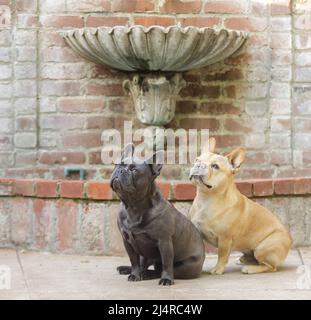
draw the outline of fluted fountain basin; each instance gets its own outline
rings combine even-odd
[[[153,26],[148,28],[138,25],[129,27],[125,26],[90,28],[79,29],[63,32],[62,35],[73,50],[88,60],[105,66],[124,71],[158,71],[181,72],[204,67],[225,59],[235,53],[242,45],[246,39],[246,34],[238,31],[231,31],[224,29],[217,30],[210,28],[205,28],[173,26],[169,27]]]

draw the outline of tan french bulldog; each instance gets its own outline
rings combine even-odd
[[[214,138],[210,138],[206,147],[196,161],[190,172],[190,179],[197,187],[197,193],[188,216],[200,231],[204,239],[209,243],[218,248],[218,260],[216,266],[210,270],[210,274],[223,274],[231,251],[239,251],[244,253],[238,262],[245,265],[242,269],[243,273],[251,274],[277,270],[277,268],[285,259],[292,244],[292,239],[288,231],[278,218],[265,208],[241,194],[234,183],[234,176],[245,158],[245,150],[241,147],[234,150],[225,157],[214,153],[216,142]]]

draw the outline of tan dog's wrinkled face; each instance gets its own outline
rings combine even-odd
[[[189,177],[193,184],[194,184],[199,188],[207,192],[216,191],[221,191],[221,189],[225,188],[227,184],[229,179],[233,179],[234,174],[238,171],[240,166],[245,158],[245,149],[240,147],[234,150],[229,154],[225,156],[219,155],[214,153],[216,142],[214,138],[210,138],[201,155],[195,161],[194,165],[190,171],[190,175]]]

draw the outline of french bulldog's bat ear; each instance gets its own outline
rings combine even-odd
[[[150,166],[152,171],[155,176],[158,176],[160,173],[164,163],[164,150],[160,150],[153,154],[153,156],[146,161]]]
[[[124,159],[131,158],[132,158],[134,153],[135,147],[136,146],[132,143],[128,143],[130,144],[127,144],[122,152],[121,157],[121,162],[125,161],[124,160]]]
[[[205,145],[204,144],[203,153],[214,153],[216,145],[216,139],[214,137],[210,137],[212,138],[209,138]]]
[[[231,165],[232,165],[233,173],[236,173],[239,169],[241,165],[245,159],[245,149],[242,147],[240,147],[235,149],[227,155],[226,156],[228,159]]]

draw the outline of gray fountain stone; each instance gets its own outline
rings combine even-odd
[[[204,67],[226,59],[240,49],[247,37],[247,33],[236,31],[231,31],[224,29],[217,30],[212,28],[182,27],[178,25],[169,27],[153,26],[147,28],[139,25],[125,26],[86,28],[62,32],[63,37],[72,49],[86,59],[100,65],[127,72],[135,73],[130,80],[125,80],[124,89],[132,95],[138,119],[144,124],[154,126],[163,126],[167,124],[174,118],[175,112],[176,100],[180,91],[186,84],[180,73]]]

